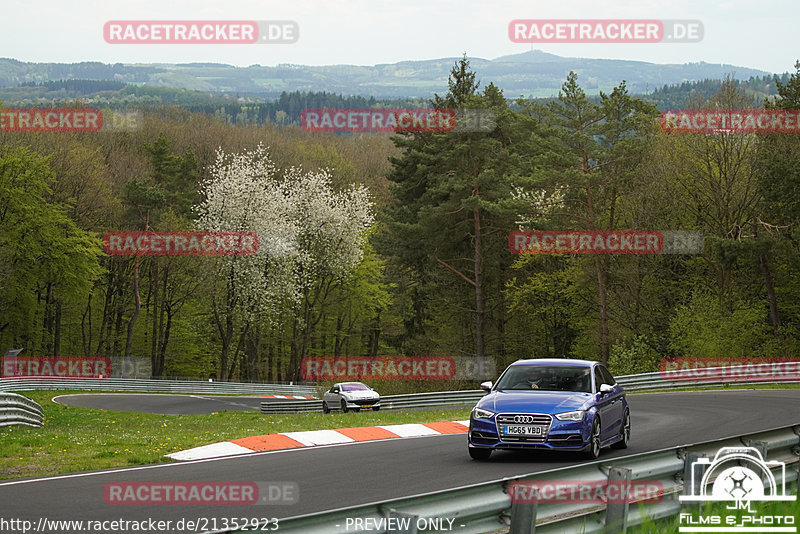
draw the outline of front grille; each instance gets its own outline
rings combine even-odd
[[[551,419],[551,415],[541,414],[499,414],[496,419],[499,424],[522,424],[545,425],[550,425]]]
[[[379,399],[358,399],[356,400],[349,401],[349,402],[360,406],[367,405],[372,405],[380,403]]]
[[[552,420],[552,416],[545,414],[497,414],[496,421],[498,435],[502,441],[508,442],[543,443],[547,440],[547,436]],[[508,436],[501,433],[502,426],[507,424],[526,425],[540,425],[545,427],[541,436]]]

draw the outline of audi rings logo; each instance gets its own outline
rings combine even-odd
[[[533,423],[534,421],[534,416],[530,415],[515,415],[513,421],[514,419],[514,423]]]

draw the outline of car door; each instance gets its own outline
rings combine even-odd
[[[624,390],[618,384],[606,366],[601,365],[601,372],[608,383],[614,387],[614,403],[615,411],[614,411],[617,422],[615,426],[615,433],[618,433],[621,426],[625,408],[625,397]]]
[[[341,408],[342,392],[342,387],[338,384],[334,389],[332,397],[333,406],[336,408]]]
[[[618,435],[624,413],[624,406],[623,399],[624,393],[607,368],[602,364],[597,366],[603,379],[603,383],[609,384],[614,387],[614,392],[605,395],[610,398],[611,404],[609,411],[609,437]]]
[[[324,399],[327,404],[329,409],[340,409],[339,392],[339,385],[335,385],[324,394]]]
[[[612,394],[601,394],[600,388],[605,381],[599,366],[595,366],[593,370],[594,382],[594,392],[596,396],[596,404],[597,412],[600,417],[601,425],[601,442],[609,439],[614,433],[613,429],[615,421],[615,403]]]

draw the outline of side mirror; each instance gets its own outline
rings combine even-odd
[[[614,391],[614,387],[608,384],[603,383],[600,387],[600,391],[601,395],[602,395],[613,392]]]
[[[480,384],[480,388],[488,392],[491,390],[493,385],[491,381],[486,381]]]

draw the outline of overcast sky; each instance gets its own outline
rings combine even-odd
[[[507,24],[514,19],[700,19],[704,25],[704,38],[700,43],[614,44],[538,44],[533,48],[563,56],[639,60],[660,63],[706,62],[731,64],[774,72],[791,71],[800,54],[800,36],[797,0],[720,1],[712,0],[249,0],[3,0],[0,4],[0,56],[34,62],[68,62],[91,61],[134,63],[221,62],[240,66],[288,63],[311,65],[351,64],[364,65],[467,55],[489,59],[531,50],[531,45],[510,42]],[[202,45],[157,45],[107,44],[103,38],[103,24],[110,20],[295,20],[300,26],[300,39],[294,44]]]

